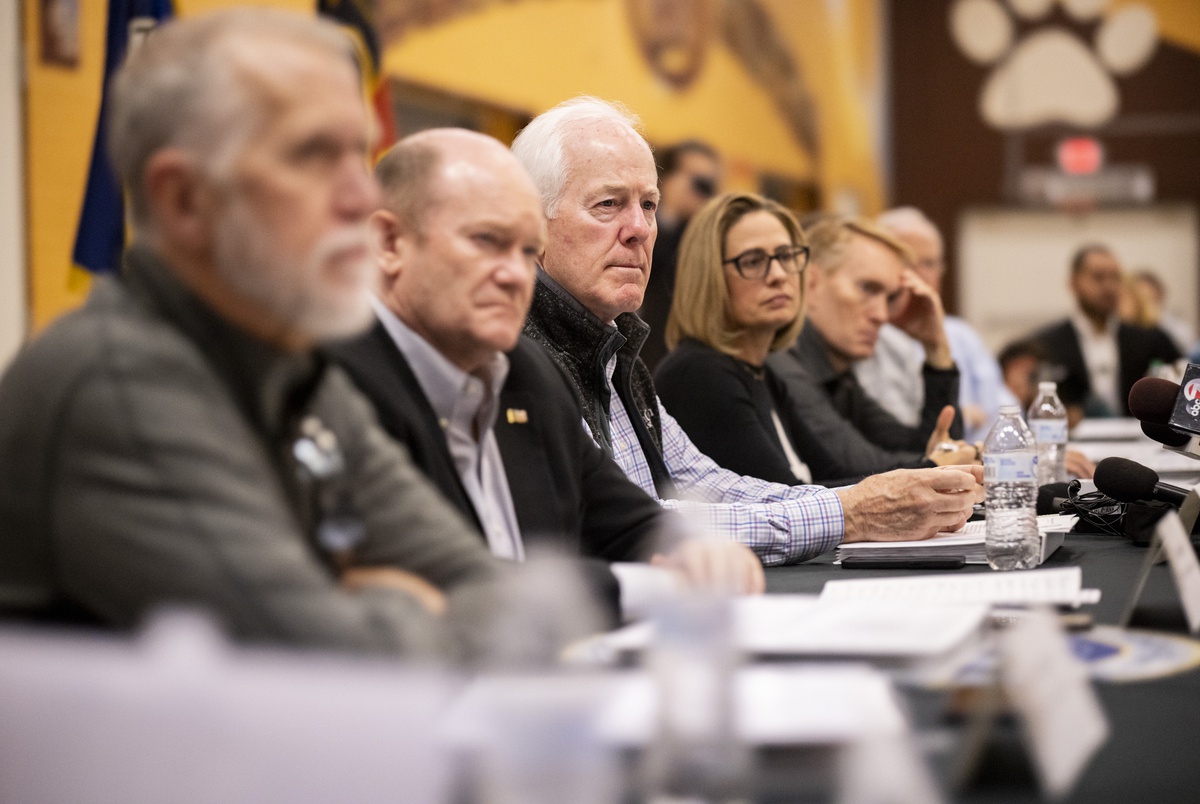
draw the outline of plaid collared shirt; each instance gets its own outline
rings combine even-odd
[[[801,562],[833,549],[840,543],[844,530],[844,517],[839,497],[831,490],[817,486],[788,486],[739,475],[724,469],[699,451],[659,402],[664,459],[681,499],[660,501],[666,507],[680,509],[697,527],[733,538],[751,548],[767,566]],[[610,420],[614,457],[628,477],[649,494],[657,497],[653,479],[630,419],[610,380],[611,400]]]

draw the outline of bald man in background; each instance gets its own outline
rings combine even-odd
[[[983,441],[997,416],[999,405],[1016,403],[1006,389],[997,361],[976,331],[962,318],[946,314],[943,322],[952,357],[959,371],[958,407],[963,418],[964,438],[969,442]],[[881,330],[875,354],[855,365],[854,371],[864,389],[886,410],[908,426],[917,425],[922,407],[925,388],[920,371],[925,358],[922,344],[889,322]],[[945,273],[944,244],[940,230],[916,207],[897,207],[877,217],[876,223],[912,249],[914,270],[940,297]]]

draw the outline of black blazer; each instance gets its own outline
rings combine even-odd
[[[1112,412],[1120,416],[1128,416],[1127,401],[1130,390],[1137,380],[1143,377],[1153,361],[1172,362],[1181,355],[1169,336],[1158,328],[1147,328],[1120,323],[1117,330],[1119,410]],[[1058,393],[1065,405],[1086,405],[1091,393],[1090,379],[1075,329],[1069,319],[1036,332],[1032,338],[1041,344],[1048,354],[1047,361],[1051,374],[1058,384]]]
[[[730,471],[790,486],[800,482],[793,473],[771,415],[776,413],[800,459],[808,465],[815,483],[833,487],[859,482],[863,475],[854,476],[832,450],[821,443],[801,419],[784,386],[768,368],[755,367],[694,339],[686,338],[659,364],[654,377],[660,400],[700,451]]]
[[[666,524],[670,516],[595,445],[584,430],[579,405],[556,366],[537,345],[522,335],[516,347],[509,353],[510,369],[500,395],[500,410],[495,431],[522,536],[527,548],[550,543],[562,551],[602,561],[584,562],[586,574],[601,597],[615,610],[620,595],[607,561],[644,561],[657,551],[671,549],[670,539],[679,533]],[[347,371],[363,393],[371,400],[385,430],[408,448],[414,462],[442,492],[482,532],[478,518],[463,487],[438,420],[407,361],[379,322],[360,338],[327,347],[327,353]]]

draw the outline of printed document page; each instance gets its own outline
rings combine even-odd
[[[876,579],[828,580],[821,595],[821,600],[846,600],[905,601],[942,604],[1045,605],[1075,606],[1099,602],[1100,589],[1082,589],[1082,573],[1079,567],[1060,568],[952,575],[917,575]]]

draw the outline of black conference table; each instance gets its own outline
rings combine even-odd
[[[1157,802],[1200,801],[1200,671],[1200,667],[1180,674],[1149,681],[1118,683],[1098,682],[1095,686],[1112,732],[1066,801],[1079,802]],[[1103,590],[1100,602],[1082,608],[1099,624],[1118,624],[1123,615],[1147,551],[1122,537],[1094,534],[1072,534],[1043,567],[1081,566],[1084,586]],[[1022,748],[1014,724],[1000,724],[974,778],[957,800],[972,802],[1040,801],[1032,770]],[[819,594],[827,580],[922,573],[900,570],[848,570],[834,564],[832,553],[805,564],[767,569],[767,592]],[[1168,566],[1154,566],[1130,626],[1186,634],[1186,624]],[[948,693],[906,689],[905,695],[917,732],[964,729],[947,714]],[[935,770],[944,776],[949,758],[933,756]],[[951,571],[957,573],[991,570],[981,565]],[[780,791],[779,801],[792,799]]]

